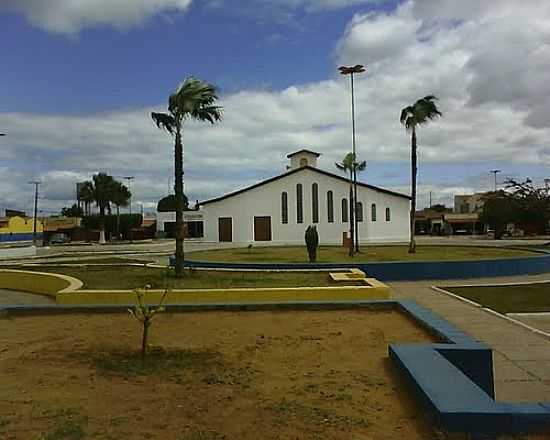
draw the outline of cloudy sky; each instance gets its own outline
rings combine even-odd
[[[356,81],[358,153],[369,165],[361,180],[402,192],[409,192],[409,140],[398,119],[401,108],[428,94],[437,95],[444,118],[420,129],[419,205],[426,205],[431,190],[434,202],[452,203],[452,195],[492,188],[491,169],[501,169],[500,181],[506,176],[529,177],[539,181],[550,176],[550,4],[547,0],[416,0],[412,1],[344,0],[4,0],[0,1],[0,132],[7,135],[0,138],[0,216],[4,208],[32,210],[33,189],[28,180],[41,180],[40,206],[47,214],[73,202],[76,182],[102,170],[115,176],[134,176],[134,203],[152,207],[173,186],[172,139],[153,125],[149,112],[165,108],[167,96],[186,76],[193,75],[218,85],[225,114],[224,122],[214,127],[190,123],[185,129],[186,192],[192,201],[218,195],[285,171],[286,153],[305,147],[322,153],[320,166],[334,172],[334,163],[350,150],[349,80],[338,75],[337,67],[342,64],[367,64],[368,72]]]

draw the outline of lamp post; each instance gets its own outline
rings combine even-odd
[[[37,219],[38,197],[38,186],[42,183],[38,181],[30,181],[27,183],[34,185],[35,185],[34,206],[33,228],[33,245],[36,246],[37,223]]]
[[[352,214],[350,219],[350,223],[353,223],[355,227],[352,230],[352,242],[355,246],[355,251],[359,253],[359,239],[357,213],[357,164],[356,145],[355,122],[354,84],[354,75],[366,72],[366,68],[362,65],[358,65],[352,66],[340,66],[339,70],[342,75],[350,75],[351,83],[351,102],[352,124],[352,142],[353,164],[352,181],[353,179],[353,200],[350,200],[351,210]],[[353,231],[355,231],[355,237],[353,237]]]
[[[132,222],[131,218],[132,210],[132,198],[131,185],[131,181],[134,180],[134,176],[127,176],[123,177],[128,181],[128,190],[130,191],[129,210],[129,226],[130,224],[129,233],[130,242],[132,242],[132,237],[133,239],[132,232]]]
[[[501,170],[494,169],[496,170],[491,170],[490,173],[494,174],[494,191],[496,194],[497,188],[497,174],[501,172]]]

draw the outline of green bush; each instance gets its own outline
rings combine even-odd
[[[316,261],[317,255],[317,251],[319,243],[319,238],[316,226],[310,226],[306,229],[305,236],[305,240],[309,258],[309,260],[312,264]]]

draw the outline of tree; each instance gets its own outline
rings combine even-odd
[[[441,212],[441,213],[450,211],[450,208],[448,208],[443,204],[435,204],[430,207],[430,210],[437,212]]]
[[[62,216],[67,217],[82,217],[83,215],[83,210],[76,204],[74,204],[70,207],[66,207],[62,208],[61,213]]]
[[[411,106],[405,107],[401,112],[400,121],[405,127],[407,131],[411,133],[411,198],[410,221],[410,236],[409,253],[416,253],[416,244],[414,235],[415,231],[414,229],[416,205],[417,177],[417,139],[416,130],[418,126],[424,125],[442,115],[435,102],[438,99],[432,94],[418,100]]]
[[[151,116],[157,127],[165,130],[175,138],[174,154],[176,212],[176,238],[175,273],[178,278],[183,277],[184,259],[184,247],[183,213],[184,207],[183,178],[183,148],[182,135],[183,123],[189,119],[214,124],[222,119],[222,108],[214,104],[218,99],[216,86],[190,76],[180,85],[174,93],[169,96],[167,113],[152,113]]]
[[[363,171],[366,167],[366,161],[357,162],[354,154],[351,152],[346,155],[341,163],[335,163],[336,167],[346,173],[350,173],[350,194],[349,198],[350,222],[350,243],[349,256],[353,257],[354,253],[354,242],[357,252],[359,249],[356,218],[357,206],[356,194],[353,193],[353,186],[354,174],[358,171]],[[356,210],[352,209],[355,204]]]
[[[111,214],[111,203],[115,203],[115,199],[121,204],[121,194],[127,195],[129,200],[131,194],[128,189],[117,181],[111,176],[105,173],[99,173],[92,176],[92,181],[85,181],[81,191],[80,198],[86,202],[90,203],[94,202],[97,206],[99,210],[100,222],[100,243],[105,243],[105,213]],[[127,193],[121,188],[123,187]]]
[[[78,199],[84,203],[84,215],[90,215],[90,205],[94,202],[93,191],[93,184],[89,181],[83,182],[83,184],[78,195]]]
[[[501,191],[489,193],[484,203],[482,211],[479,216],[479,220],[483,223],[488,224],[494,231],[494,239],[500,239],[506,229],[507,224],[516,222],[520,215],[519,210],[519,206],[515,197],[511,194],[501,190]]]
[[[165,197],[160,200],[157,205],[157,212],[172,212],[176,211],[176,199],[174,194]],[[184,203],[184,210],[187,210],[189,208],[189,204],[187,196],[184,193],[183,197]]]
[[[118,181],[114,181],[114,186],[111,200],[116,207],[117,215],[117,225],[116,229],[117,237],[121,236],[120,235],[120,207],[123,206],[123,207],[128,206],[128,203],[131,197],[131,193],[127,187]]]

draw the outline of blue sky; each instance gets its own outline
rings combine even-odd
[[[536,0],[520,5],[514,0],[477,1],[425,0],[387,1],[361,0],[160,0],[153,5],[145,0],[7,0],[0,5],[0,131],[9,135],[0,139],[0,208],[31,208],[27,180],[41,179],[43,210],[54,211],[72,202],[74,184],[98,171],[135,176],[134,200],[150,208],[166,193],[172,172],[171,139],[152,125],[148,114],[164,107],[168,94],[189,74],[217,84],[226,119],[217,128],[190,124],[186,129],[186,190],[192,200],[212,197],[284,171],[286,153],[305,147],[323,153],[320,165],[329,170],[350,148],[349,83],[337,74],[338,64],[368,64],[368,73],[357,80],[357,117],[359,154],[369,162],[364,181],[403,192],[409,192],[409,139],[397,120],[400,109],[426,94],[437,94],[444,118],[420,130],[420,206],[425,205],[431,190],[436,201],[452,204],[452,195],[485,189],[492,184],[489,169],[503,169],[502,176],[545,178],[550,160],[549,98],[550,8],[544,0]]]

